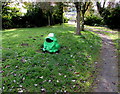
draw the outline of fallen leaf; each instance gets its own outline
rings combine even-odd
[[[11,67],[10,66],[10,65],[6,65],[5,68]]]
[[[73,74],[80,74],[80,72],[76,72]]]

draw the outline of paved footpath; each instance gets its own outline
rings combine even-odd
[[[100,69],[94,84],[95,84],[94,86],[94,90],[92,91],[97,92],[118,92],[118,86],[117,88],[118,84],[118,57],[117,50],[114,46],[112,40],[107,35],[103,35],[105,34],[99,32],[93,31],[94,32],[98,34],[102,39],[102,46],[100,54],[100,60],[98,61],[98,65],[99,67],[98,68]],[[94,30],[94,29],[95,28],[91,29]]]
[[[109,92],[110,94],[113,93],[111,94],[116,94],[118,91],[118,55],[117,50],[113,44],[113,42],[110,37],[98,31],[106,32],[110,32],[109,33],[113,34],[118,31],[106,31],[98,29],[91,27],[86,27],[86,31],[87,30],[97,33],[102,39],[102,47],[100,53],[100,58],[97,64],[97,68],[99,69],[99,72],[96,79],[95,79],[93,88],[93,92],[101,92],[101,93],[98,94],[103,94],[102,92],[104,92],[104,93],[105,94],[105,92]],[[77,25],[75,24],[74,24],[75,26]]]

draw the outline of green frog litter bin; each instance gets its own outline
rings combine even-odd
[[[56,37],[55,37],[54,33],[49,33],[49,34],[45,39],[43,46],[43,51],[53,52],[57,52],[59,50],[60,46],[57,41]]]

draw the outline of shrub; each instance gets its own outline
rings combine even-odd
[[[90,16],[85,17],[85,24],[88,25],[94,26],[95,25],[102,25],[103,24],[102,20],[103,19],[99,17],[94,15],[90,15]]]
[[[12,8],[9,6],[3,7],[5,8],[1,9],[5,11],[2,11],[2,25],[3,29],[14,28],[20,28],[24,27],[22,28],[29,27],[27,28],[32,27],[40,27],[44,26],[49,25],[49,21],[50,21],[50,25],[58,24],[60,23],[61,25],[63,20],[62,17],[63,19],[63,14],[62,3],[59,3],[54,7],[49,6],[52,7],[48,10],[47,10],[40,8],[40,6],[36,4],[37,5],[32,5],[35,7],[30,7],[27,9],[27,13],[24,15],[20,15],[20,13],[19,9],[15,8],[17,7]],[[65,22],[67,21],[66,19]]]
[[[119,18],[120,20],[120,13],[119,15],[120,11],[120,6],[118,6],[112,9],[111,10],[109,15],[106,16],[108,17],[104,17],[105,24],[109,26],[107,27],[114,28],[120,28],[119,22],[120,24]]]
[[[8,28],[12,28],[12,23],[11,18],[10,18],[7,16],[2,16],[2,27],[8,29]]]

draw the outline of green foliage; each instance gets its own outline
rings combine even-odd
[[[25,5],[24,9],[25,8],[27,9],[27,13],[23,16],[16,7],[13,8],[9,6],[4,7],[3,10],[4,10],[2,14],[3,15],[2,20],[3,18],[3,28],[14,28],[18,27],[16,28],[21,27],[39,27],[49,25],[49,24],[52,25],[60,23],[61,25],[62,21],[63,13],[62,7],[63,9],[62,3],[57,3],[56,6],[52,7],[54,6],[52,6],[47,2],[42,2],[37,3],[24,3]],[[43,7],[41,6],[44,5]]]
[[[20,13],[18,8],[15,7],[5,6],[2,11],[2,27],[5,28],[12,28],[14,24],[12,19],[15,17],[17,17],[21,15],[21,13]],[[18,23],[18,22],[17,21],[17,23]]]
[[[4,31],[3,32],[2,53],[3,51],[2,62],[3,62],[2,69],[3,92],[40,92],[45,90],[47,92],[66,92],[64,91],[71,92],[91,92],[90,88],[92,83],[94,79],[94,62],[97,58],[99,54],[99,50],[101,46],[101,40],[96,34],[89,31],[84,31],[81,36],[75,35],[73,34],[75,29],[75,27],[64,24],[64,28],[60,25],[49,27],[34,28],[8,29]],[[46,36],[51,32],[55,33],[58,40],[59,44],[61,44],[60,53],[51,54],[49,53],[43,53],[41,47],[43,43]]]
[[[119,29],[120,27],[119,22],[120,24],[120,21],[117,19],[120,19],[120,14],[119,16],[120,10],[120,2],[116,3],[112,2],[108,2],[108,6],[106,7],[103,6],[103,8],[99,2],[97,3],[99,14],[100,12],[101,18],[102,16],[104,20],[104,24],[111,28],[114,28]]]
[[[2,27],[8,29],[6,28],[11,28],[12,26],[12,24],[11,17],[8,15],[4,16],[2,16]]]
[[[85,24],[88,25],[95,26],[96,25],[97,26],[102,24],[102,18],[99,17],[94,15],[89,15],[91,16],[86,16],[85,19]]]
[[[54,18],[54,23],[58,23],[56,24],[60,23],[61,24],[63,20],[63,3],[61,2],[57,2],[55,8],[54,6],[54,10],[52,14]]]
[[[42,9],[38,8],[40,7],[35,6],[35,8],[33,8],[30,10],[28,10],[27,14],[23,17],[24,21],[27,26],[25,27],[38,27],[47,25],[47,18],[46,18],[44,13],[43,13]]]
[[[107,27],[114,28],[119,28],[120,30],[120,24],[119,26],[120,20],[119,22],[120,16],[119,12],[120,14],[120,5],[118,6],[116,6],[116,7],[109,10],[109,14],[104,16],[104,20],[107,25],[109,26]],[[105,11],[105,13],[106,13],[106,12]]]

